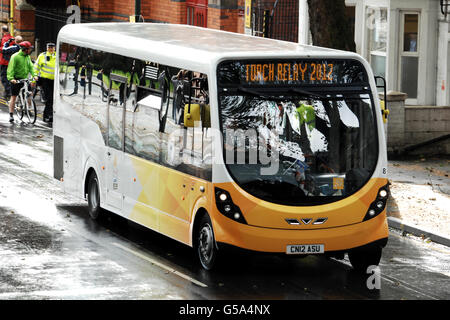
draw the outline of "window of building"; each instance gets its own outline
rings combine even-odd
[[[418,93],[418,77],[419,55],[419,14],[415,13],[403,12],[401,18],[401,34],[402,34],[400,46],[400,68],[399,72],[400,82],[400,90],[408,94],[408,99],[417,99]]]
[[[368,59],[375,75],[385,77],[386,73],[386,63],[387,41],[388,31],[387,12],[387,8],[376,8],[368,7],[366,13],[366,23],[368,38]]]
[[[186,2],[187,14],[187,24],[190,25],[198,26],[203,27],[207,27],[207,16],[208,4],[208,0],[187,0]]]
[[[404,17],[404,28],[403,37],[404,41],[403,50],[405,52],[417,52],[418,50],[418,14],[405,14]]]

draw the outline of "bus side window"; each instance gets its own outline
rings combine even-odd
[[[207,100],[201,97],[203,93],[200,91],[199,82],[200,79],[203,75],[197,72],[182,69],[177,72],[171,79],[173,87],[173,108],[172,117],[177,124],[184,124],[185,120],[184,115],[186,111],[185,107],[191,103],[195,104],[205,100]]]
[[[86,48],[66,44],[62,44],[62,48],[67,51],[62,51],[60,58],[61,65],[60,70],[59,92],[61,101],[62,101],[68,104],[75,110],[79,112],[83,112],[83,106],[86,87],[86,83],[88,52]]]
[[[125,152],[132,154],[136,154],[135,146],[136,140],[135,142],[136,136],[134,131],[134,124],[136,120],[136,116],[140,111],[138,104],[138,97],[140,90],[138,86],[139,84],[140,75],[142,72],[142,66],[140,66],[138,59],[131,62],[131,67],[130,80],[127,85],[126,92],[125,122]]]
[[[126,113],[130,116],[127,122],[127,126],[125,132],[125,151],[136,156],[159,163],[160,155],[160,148],[161,144],[160,139],[160,135],[158,131],[159,126],[158,115],[158,111],[150,107],[138,104],[133,113]]]
[[[148,63],[135,59],[128,58],[127,65],[127,71],[123,70],[127,77],[128,81],[125,91],[126,98],[125,119],[125,150],[126,152],[160,164],[161,141],[160,136],[160,118],[159,114],[160,102],[158,102],[158,94],[155,82],[158,71],[157,65]],[[155,72],[150,75],[150,71]]]
[[[196,72],[184,72],[185,85],[183,89],[184,95],[183,124],[185,135],[184,143],[183,147],[187,157],[189,157],[193,165],[199,167],[205,167],[205,148],[209,153],[211,143],[208,129],[211,127],[210,112],[208,84],[206,75]]]
[[[106,54],[102,51],[92,50],[91,54],[89,55],[87,85],[86,95],[84,101],[84,112],[86,116],[96,122],[99,127],[106,145],[107,143],[107,106],[106,102],[107,92],[103,84],[103,62]]]
[[[109,123],[108,142],[109,146],[118,150],[124,150],[126,144],[123,134],[123,127],[127,122],[127,113],[125,108],[131,94],[134,59],[127,57],[114,54],[107,54],[106,64],[105,68],[106,72],[103,73],[103,82],[107,84],[108,96],[107,98],[109,114]],[[132,104],[132,97],[129,102]],[[128,114],[129,119],[130,114]]]
[[[68,69],[69,57],[70,49],[70,45],[61,42],[60,46],[59,67],[59,92],[62,94],[66,92],[67,82],[66,73]]]

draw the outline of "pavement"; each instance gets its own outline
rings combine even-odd
[[[388,160],[388,174],[391,185],[390,187],[391,193],[387,208],[388,222],[390,227],[402,230],[405,233],[412,234],[421,238],[425,241],[431,241],[450,246],[450,156],[436,156],[428,157],[424,155],[418,156],[409,156],[402,159]]]
[[[422,156],[409,156],[402,159],[388,160],[388,176],[391,183],[390,188],[391,192],[387,207],[388,225],[392,228],[401,230],[403,235],[411,235],[419,237],[426,242],[432,241],[450,247],[450,156],[432,157]],[[44,106],[40,101],[39,96],[35,98],[38,111],[38,118],[35,125],[48,127],[52,125],[44,122],[42,116]],[[8,113],[6,101],[0,97],[0,111]]]

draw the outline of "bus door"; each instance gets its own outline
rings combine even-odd
[[[123,202],[123,195],[126,179],[126,169],[123,164],[124,156],[124,124],[125,106],[126,102],[125,95],[127,81],[127,77],[116,74],[112,71],[109,76],[109,79],[103,79],[109,81],[108,106],[108,146],[106,152],[106,160],[107,192],[106,201],[108,205],[122,210]]]

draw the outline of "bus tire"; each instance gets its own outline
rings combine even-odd
[[[97,176],[95,172],[92,172],[89,177],[87,188],[87,192],[88,210],[90,216],[93,220],[97,220],[101,215],[103,211],[103,210],[100,206],[100,193],[99,184]]]
[[[349,259],[352,266],[357,272],[366,273],[369,266],[378,266],[381,259],[382,252],[382,248],[378,246],[373,246],[365,248],[357,248],[349,251],[348,254]]]
[[[211,270],[214,266],[218,256],[218,251],[217,246],[215,240],[211,219],[206,213],[201,217],[195,238],[195,246],[198,258],[203,268],[207,270]]]

